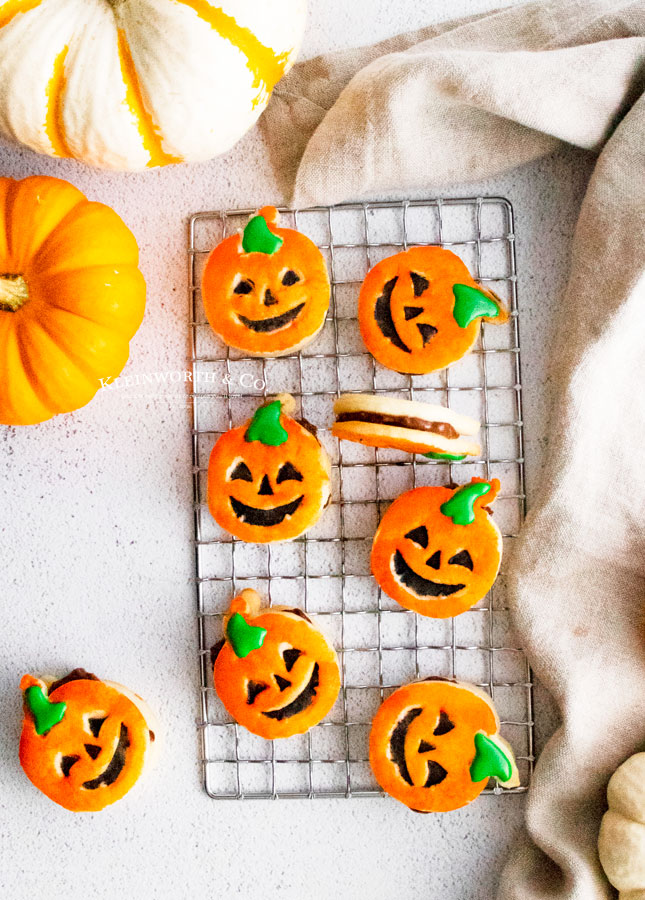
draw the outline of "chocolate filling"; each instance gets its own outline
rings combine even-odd
[[[289,718],[303,711],[310,706],[313,701],[319,682],[319,666],[316,662],[310,681],[300,694],[289,704],[283,708],[262,713],[267,717],[280,721],[286,718]]]
[[[449,585],[435,582],[424,578],[417,573],[408,565],[400,551],[396,550],[393,559],[395,573],[399,576],[400,582],[415,593],[420,596],[444,597],[449,596],[463,589],[465,584]]]
[[[230,497],[231,506],[237,518],[247,524],[253,526],[268,527],[280,524],[288,516],[293,515],[300,505],[303,499],[304,495],[302,495],[290,503],[268,509],[261,509],[249,506],[234,498]]]
[[[395,346],[405,352],[410,353],[411,351],[402,340],[399,335],[394,324],[391,309],[391,301],[392,293],[399,277],[395,277],[384,285],[383,292],[376,301],[374,314],[376,323],[384,336],[390,340]]]
[[[304,307],[304,302],[280,315],[269,318],[257,320],[250,319],[238,313],[238,317],[243,324],[251,330],[260,333],[272,332],[281,329],[296,319]]]
[[[100,681],[98,677],[82,668],[75,668],[68,674],[62,678],[54,682],[48,689],[48,694],[51,695],[56,689],[69,682],[77,680],[87,680]]]
[[[445,711],[441,709],[438,723],[434,730],[433,734],[437,736],[443,735],[453,730],[455,726]]]
[[[114,783],[120,775],[126,760],[126,750],[130,745],[127,728],[123,723],[121,725],[119,741],[112,758],[105,770],[96,778],[83,783],[82,788],[89,790],[95,790],[104,785],[108,786]]]
[[[453,426],[445,422],[431,422],[420,418],[382,413],[363,411],[342,412],[337,415],[337,423],[355,421],[387,425],[429,432],[450,439],[459,439],[459,434]]]
[[[405,741],[410,725],[422,712],[422,708],[413,708],[407,712],[395,727],[390,738],[389,751],[390,757],[399,770],[401,777],[412,787],[413,782],[408,769],[405,757]],[[447,770],[434,760],[427,760],[427,776],[423,787],[430,787],[441,783],[447,776]],[[419,753],[429,752],[436,749],[434,745],[422,740],[418,748]]]
[[[413,782],[408,769],[405,757],[405,739],[411,722],[423,712],[422,708],[413,708],[407,712],[394,728],[390,738],[389,749],[389,753],[390,757],[399,770],[401,776],[408,784],[412,786]]]
[[[428,774],[424,786],[429,787],[439,784],[446,778],[448,773],[446,769],[437,762],[433,760],[428,760],[427,765]]]
[[[213,645],[210,649],[210,654],[211,664],[214,665],[217,658],[225,643],[225,639],[223,637]]]

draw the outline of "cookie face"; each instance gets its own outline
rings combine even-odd
[[[473,279],[464,263],[453,252],[437,247],[419,247],[384,259],[371,269],[362,286],[359,298],[359,325],[364,342],[371,353],[383,366],[402,373],[421,374],[445,368],[465,355],[476,341],[482,317],[499,324],[509,317],[500,302],[493,294],[482,289]]]
[[[208,479],[208,502],[211,513],[221,527],[244,541],[262,543],[292,539],[305,531],[318,520],[330,497],[330,464],[326,453],[315,436],[283,411],[284,399],[278,399],[259,409],[251,421],[222,435],[216,443],[210,457]]]
[[[477,455],[482,451],[476,436],[480,428],[479,422],[455,412],[451,408],[415,401],[379,395],[355,393],[340,396],[334,403],[335,422],[332,428],[332,434],[337,437],[371,446],[396,449],[423,454],[437,460],[462,460],[468,455]]]
[[[45,683],[28,675],[22,677],[21,688],[24,693],[25,715],[20,743],[20,762],[25,772],[34,785],[53,801],[73,812],[98,811],[122,798],[134,785],[143,772],[154,736],[144,714],[145,704],[135,702],[135,698],[118,685],[104,682],[81,670],[76,670],[48,691]]]
[[[499,491],[499,481],[493,478],[490,483],[475,477],[470,484],[456,489],[439,486],[420,487],[403,494],[388,508],[375,534],[371,556],[372,573],[385,593],[404,607],[431,618],[448,618],[464,612],[484,597],[494,582],[501,562],[502,538],[487,509]]]
[[[297,231],[276,227],[279,217],[275,207],[266,207],[250,220],[243,234],[228,237],[212,251],[204,271],[202,286],[203,301],[208,320],[215,333],[228,345],[255,356],[277,356],[296,351],[311,341],[323,326],[330,299],[330,286],[326,265],[321,253],[309,238]]]
[[[214,649],[214,686],[222,702],[232,717],[251,732],[267,739],[284,738],[305,732],[324,718],[335,703],[340,687],[340,675],[336,653],[325,637],[300,609],[260,608],[260,597],[254,590],[246,590],[233,601],[225,625],[226,639]]]
[[[494,777],[508,788],[520,783],[511,747],[499,736],[499,719],[488,696],[472,685],[442,680],[428,680],[407,685],[398,689],[384,701],[374,718],[370,735],[370,763],[377,781],[386,792],[413,810],[424,812],[446,812],[465,806],[477,797],[486,786],[489,777]]]

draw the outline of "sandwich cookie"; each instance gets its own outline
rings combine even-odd
[[[434,246],[414,248],[384,259],[371,269],[364,281],[359,295],[358,314],[361,335],[370,353],[384,366],[400,373],[423,374],[445,368],[463,357],[472,347],[478,336],[482,319],[499,325],[508,319],[508,314],[498,297],[475,281],[461,259],[449,250]]]
[[[423,454],[432,459],[452,461],[479,455],[482,449],[476,438],[481,424],[444,406],[427,404],[423,402],[369,394],[344,394],[334,402],[335,423],[332,428],[332,434],[340,439],[349,440],[370,446],[396,449]]]
[[[507,788],[518,787],[519,775],[511,746],[500,735],[500,720],[489,695],[472,684],[432,678],[400,687],[383,702],[374,718],[370,735],[370,763],[376,779],[384,791],[413,810],[420,812],[445,812],[461,808],[474,800],[483,791],[491,777]]]
[[[210,457],[208,473],[208,503],[211,514],[220,526],[239,539],[253,543],[265,543],[294,539],[316,523],[329,501],[331,493],[331,467],[328,455],[316,437],[313,425],[290,417],[296,403],[291,395],[283,394],[259,408],[248,422],[223,434],[215,444]]]
[[[305,612],[297,608],[277,607],[262,607],[260,596],[253,589],[246,589],[233,600],[224,624],[225,638],[212,648],[214,686],[221,701],[236,722],[265,739],[284,738],[303,733],[323,719],[335,704],[340,688],[340,670],[334,648]]]
[[[325,261],[320,250],[309,238],[296,230],[278,227],[279,215],[275,207],[265,207],[250,219],[243,233],[228,237],[215,247],[208,258],[202,281],[202,294],[206,315],[213,330],[226,344],[252,356],[275,357],[295,352],[310,342],[323,326],[330,302],[330,283]]]
[[[23,693],[24,718],[19,750],[20,762],[28,778],[42,793],[61,806],[75,812],[96,812],[121,799],[133,787],[150,763],[157,730],[154,717],[144,701],[122,685],[101,680],[83,669],[75,669],[62,679],[50,682],[28,675],[23,676],[20,687]]]

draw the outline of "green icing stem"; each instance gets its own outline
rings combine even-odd
[[[453,289],[455,300],[453,311],[453,316],[459,328],[466,328],[476,319],[480,317],[497,318],[500,313],[498,305],[481,291],[475,288],[461,284],[454,284]]]
[[[247,442],[258,441],[267,446],[280,446],[288,440],[288,434],[280,422],[282,402],[277,400],[257,409],[244,437]]]
[[[27,707],[33,715],[35,723],[35,730],[38,735],[44,735],[63,720],[67,705],[63,702],[52,703],[45,694],[40,686],[33,685],[25,690],[25,698]]]
[[[489,493],[491,486],[488,482],[475,482],[458,489],[451,498],[440,506],[440,512],[447,517],[452,519],[454,524],[466,526],[472,524],[475,520],[474,504],[477,499]]]
[[[480,782],[490,777],[495,777],[502,783],[507,781],[512,777],[513,767],[508,757],[494,741],[481,731],[475,735],[475,742],[476,754],[470,769],[471,780],[475,783]]]
[[[227,625],[227,635],[236,656],[243,658],[253,651],[261,647],[268,631],[262,627],[249,625],[240,613],[234,613],[230,618]]]
[[[242,242],[243,249],[246,253],[257,252],[272,255],[280,249],[284,242],[283,238],[273,233],[268,226],[266,220],[263,216],[258,215],[251,218],[244,230]]]
[[[430,459],[439,460],[461,461],[461,460],[465,459],[467,454],[457,454],[443,453],[431,451],[422,455]]]

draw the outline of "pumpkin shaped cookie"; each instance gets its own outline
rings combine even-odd
[[[485,596],[497,577],[502,556],[502,537],[488,510],[499,490],[499,481],[473,478],[470,484],[457,488],[438,486],[419,487],[403,494],[388,508],[380,523],[374,538],[371,556],[372,573],[385,593],[404,607],[431,618],[445,618],[458,615],[474,605]]]
[[[332,646],[304,612],[298,609],[276,607],[260,609],[261,599],[255,590],[247,589],[232,601],[229,613],[225,621],[225,639],[213,648],[214,666],[214,685],[220,699],[232,717],[251,732],[267,739],[284,738],[303,733],[323,719],[334,705],[340,689],[340,674],[336,654]]]
[[[421,812],[446,812],[463,807],[476,798],[486,786],[491,776],[507,787],[515,787],[520,783],[512,749],[499,734],[500,721],[489,696],[473,685],[438,679],[430,679],[400,687],[382,703],[373,720],[370,736],[370,763],[377,781],[386,792],[413,810]]]
[[[258,409],[250,422],[226,432],[216,442],[210,457],[208,476],[208,502],[211,513],[220,526],[243,541],[261,543],[288,540],[299,536],[317,521],[330,499],[330,463],[326,452],[312,432],[289,415],[295,405],[291,395],[282,395]]]
[[[364,281],[360,292],[358,314],[361,333],[367,348],[382,365],[400,373],[423,374],[447,367],[464,356],[475,343],[482,318],[495,323],[507,321],[508,314],[497,297],[477,284],[460,258],[450,251],[436,246],[414,248],[384,259],[371,269]]]
[[[274,357],[296,352],[310,342],[323,327],[330,300],[330,285],[325,261],[320,251],[310,239],[296,230],[277,228],[278,212],[274,207],[265,207],[249,221],[242,235],[237,234],[224,239],[210,254],[203,276],[202,293],[206,315],[213,330],[226,344],[253,356]]]
[[[23,676],[20,687],[23,692],[25,713],[19,751],[21,765],[30,781],[50,799],[69,810],[77,812],[98,811],[122,798],[136,783],[149,761],[155,736],[151,712],[140,698],[118,684],[103,681],[81,669],[76,669],[64,678],[47,686],[46,682],[28,675]]]

